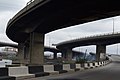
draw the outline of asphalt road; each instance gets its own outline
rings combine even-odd
[[[30,79],[25,79],[28,80],[120,80],[120,56],[112,56],[114,55],[111,56],[113,61],[111,61],[113,62],[105,66],[97,68],[87,70],[74,72],[72,73],[68,73],[57,75],[52,76],[42,77]]]

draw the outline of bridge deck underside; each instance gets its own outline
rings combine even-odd
[[[49,1],[44,4],[45,5],[40,5],[41,3],[36,5],[32,8],[28,10],[21,15],[19,16],[8,25],[7,31],[6,31],[9,38],[16,42],[24,42],[28,37],[30,32],[37,32],[42,33],[44,34],[54,30],[62,28],[67,27],[74,25],[80,24],[92,21],[109,17],[119,15],[120,13],[119,1],[109,0],[74,0],[53,0],[47,1],[49,0],[45,0],[42,2]]]

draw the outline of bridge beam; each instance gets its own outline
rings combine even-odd
[[[97,45],[96,48],[96,61],[100,61],[105,60],[106,56],[106,45]]]
[[[34,33],[34,32],[30,34],[30,64],[35,65],[45,64],[44,63],[44,34],[38,33]]]

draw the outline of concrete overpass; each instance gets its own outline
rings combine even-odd
[[[16,44],[4,42],[0,42],[0,47],[3,47],[7,46],[11,47],[18,48],[18,45]]]
[[[35,0],[29,4],[15,15],[8,23],[6,31],[7,36],[12,40],[19,43],[18,44],[19,53],[24,53],[23,47],[25,42],[29,41],[30,46],[27,48],[30,48],[30,52],[31,56],[30,61],[31,64],[42,64],[44,63],[43,59],[44,45],[44,37],[45,33],[51,32],[51,31],[71,26],[88,22],[96,20],[110,17],[119,15],[120,13],[119,1],[109,0],[69,0]],[[37,55],[37,59],[36,57]]]
[[[96,45],[96,60],[99,61],[100,59],[100,54],[103,53],[104,53],[104,57],[105,59],[106,47],[108,45],[112,45],[113,44],[120,43],[120,33],[113,33],[115,34],[111,33],[113,34],[106,34],[102,35],[92,36],[81,38],[76,39],[63,42],[57,44],[56,47],[60,50],[66,50],[66,54],[70,55],[69,56],[69,60],[72,60],[72,54],[71,50],[76,47],[85,46],[92,45]]]

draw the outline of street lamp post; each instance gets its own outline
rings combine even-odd
[[[114,33],[114,18],[112,18],[113,22],[113,35]]]
[[[118,43],[117,45],[117,56],[118,54]]]

